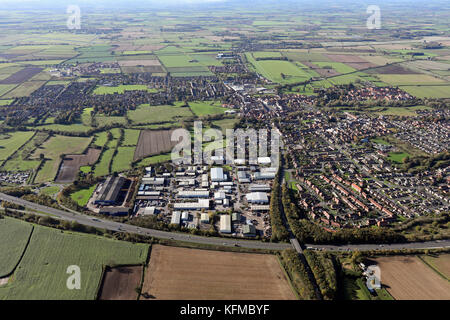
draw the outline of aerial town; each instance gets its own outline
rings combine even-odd
[[[449,9],[436,10],[442,1],[432,0],[419,10],[388,3],[383,9],[384,28],[369,28],[360,3],[335,7],[286,1],[259,0],[261,7],[239,4],[237,0],[188,2],[178,8],[159,3],[153,11],[140,2],[131,6],[120,0],[109,8],[43,5],[51,0],[38,0],[34,3],[41,15],[32,17],[22,3],[0,12],[0,256],[0,300],[376,300],[450,300],[448,272],[450,243],[450,66]],[[77,278],[66,279],[79,268],[88,283],[78,288]],[[412,279],[397,272],[411,267]],[[61,23],[73,9],[73,20]],[[68,28],[79,18],[81,25]],[[382,269],[381,283],[376,273]]]

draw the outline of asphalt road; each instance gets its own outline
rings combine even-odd
[[[344,251],[352,251],[357,250],[361,251],[368,250],[387,250],[410,249],[429,249],[446,248],[450,248],[450,240],[435,240],[437,241],[417,242],[406,243],[392,244],[374,244],[344,245],[325,245],[305,244],[306,248],[309,249]]]
[[[38,211],[47,213],[63,220],[74,221],[84,225],[115,231],[133,233],[163,239],[203,244],[217,245],[234,247],[237,243],[239,247],[257,249],[283,250],[284,249],[293,248],[293,244],[283,243],[268,243],[259,241],[243,240],[238,240],[214,237],[206,237],[190,235],[185,233],[170,232],[148,229],[98,218],[79,213],[68,212],[30,202],[19,198],[0,193],[0,200],[17,204]],[[385,250],[408,249],[425,249],[446,248],[450,247],[450,240],[436,240],[438,241],[421,242],[398,244],[386,244],[382,245],[374,244],[348,245],[315,245],[305,244],[307,249],[347,251],[360,250]]]
[[[63,220],[71,221],[75,221],[86,226],[90,226],[113,231],[133,233],[163,239],[213,245],[217,245],[234,247],[236,243],[240,247],[256,249],[284,250],[282,249],[292,248],[291,244],[283,243],[268,243],[259,241],[243,240],[238,240],[214,237],[205,237],[176,232],[169,232],[143,228],[127,224],[120,223],[94,217],[79,213],[69,212],[37,204],[15,197],[0,193],[0,200],[11,202],[34,210],[47,213]]]

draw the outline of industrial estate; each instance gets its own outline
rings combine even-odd
[[[323,3],[259,0],[254,4],[230,0],[215,2],[190,2],[179,5],[125,1],[76,6],[74,11],[67,10],[67,4],[49,1],[21,2],[0,10],[0,300],[15,300],[446,300],[450,300],[450,9],[446,1],[435,0],[407,6],[390,2],[381,3],[381,27],[370,27],[363,3],[347,3],[331,8]],[[175,162],[173,150],[180,144],[179,132],[184,132],[196,150],[176,152],[188,162]],[[69,285],[70,270],[74,270],[73,286]],[[194,160],[198,152],[202,155],[200,162]]]

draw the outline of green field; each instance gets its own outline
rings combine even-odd
[[[97,133],[94,135],[94,139],[93,144],[97,146],[102,147],[106,144],[107,140],[107,131],[102,131],[104,132]]]
[[[53,196],[57,194],[60,190],[61,189],[57,186],[50,186],[48,187],[47,187],[40,189],[39,193],[42,194],[49,196]]]
[[[56,176],[61,159],[61,155],[66,154],[79,154],[83,153],[91,142],[92,138],[74,137],[55,135],[48,140],[37,149],[34,152],[33,157],[37,159],[41,153],[43,154],[46,160],[36,176],[35,181],[37,183],[52,181]]]
[[[2,165],[1,169],[7,171],[15,172],[20,171],[26,171],[35,169],[39,166],[40,160],[36,160],[28,159],[37,146],[41,145],[48,137],[48,133],[42,132],[38,132],[27,142]]]
[[[126,129],[124,131],[124,138],[122,144],[122,146],[133,146],[137,145],[140,133],[140,130]]]
[[[392,161],[393,162],[400,164],[403,163],[403,159],[411,155],[407,154],[409,153],[403,152],[393,152],[389,153],[388,159]]]
[[[20,131],[15,132],[11,133],[0,134],[0,160],[5,160],[10,157],[13,153],[27,142],[35,133],[31,131],[26,131],[24,132]]]
[[[377,77],[382,81],[391,85],[396,86],[402,86],[400,85],[407,86],[437,84],[441,83],[445,83],[445,81],[430,75],[420,74],[410,75],[412,74],[378,74]]]
[[[202,102],[200,101],[198,102],[189,102],[189,104],[190,108],[195,115],[198,116],[213,115],[220,114],[224,113],[227,109],[222,107],[220,102],[212,102],[206,101]]]
[[[450,98],[450,85],[434,85],[432,86],[401,86],[400,88],[404,90],[414,96],[415,96],[419,98]]]
[[[113,160],[111,170],[113,172],[120,172],[125,171],[131,169],[131,164],[133,161],[134,152],[136,147],[118,147],[118,151]]]
[[[131,121],[136,124],[149,124],[165,122],[171,122],[181,118],[194,116],[189,108],[181,107],[185,103],[181,102],[177,102],[174,106],[165,105],[161,106],[150,106],[146,104],[139,106],[136,110],[132,110],[128,112],[128,116]]]
[[[75,192],[70,195],[71,199],[77,203],[78,205],[82,207],[86,206],[96,187],[96,184],[88,189],[83,189]]]
[[[160,154],[162,155],[158,155],[145,158],[142,160],[137,164],[139,167],[144,166],[152,165],[157,163],[166,162],[171,160],[171,154]]]
[[[30,224],[17,220],[6,217],[6,218],[0,220],[0,251],[1,255],[0,264],[0,278],[7,276],[13,271],[24,251],[28,241],[32,228]]]
[[[288,61],[276,60],[263,60],[257,61],[253,58],[251,54],[246,54],[248,61],[252,64],[256,71],[266,78],[273,82],[280,83],[292,83],[305,81],[310,79],[312,76],[306,68],[304,69],[301,68]]]
[[[333,69],[339,73],[345,74],[346,73],[350,73],[355,71],[357,70],[343,63],[335,62],[315,62],[313,63],[321,68],[326,68],[328,67]]]
[[[85,234],[67,232],[40,226],[36,226],[29,245],[20,264],[13,277],[13,281],[0,289],[0,299],[5,300],[23,299],[28,300],[78,300],[95,299],[102,275],[102,268],[106,265],[131,264],[141,264],[145,262],[149,246],[117,241]],[[69,290],[66,285],[69,276],[66,272],[69,266],[79,266],[81,274],[81,290]],[[10,238],[5,244],[12,250],[19,252],[23,249],[23,244],[19,244],[15,238]],[[3,258],[0,263],[3,267]]]
[[[111,94],[122,94],[126,91],[141,91],[156,92],[158,91],[154,89],[150,89],[145,85],[121,85],[119,86],[100,86],[95,89],[93,93],[94,94],[98,95]]]

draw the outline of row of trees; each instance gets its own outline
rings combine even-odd
[[[280,201],[280,186],[279,179],[280,181],[279,170],[273,182],[271,197],[270,202],[270,212],[269,210],[271,221],[272,233],[271,237],[272,241],[284,241],[289,239],[289,233],[284,224],[281,216],[282,212],[282,209]]]
[[[333,300],[336,298],[338,290],[337,266],[337,262],[332,254],[315,252],[306,249],[303,253],[313,273],[322,295],[324,299],[329,300]]]
[[[282,251],[280,255],[282,263],[285,269],[288,273],[292,284],[302,300],[316,300],[317,298],[315,292],[314,286],[311,282],[307,271],[297,252],[292,249],[288,249]]]

